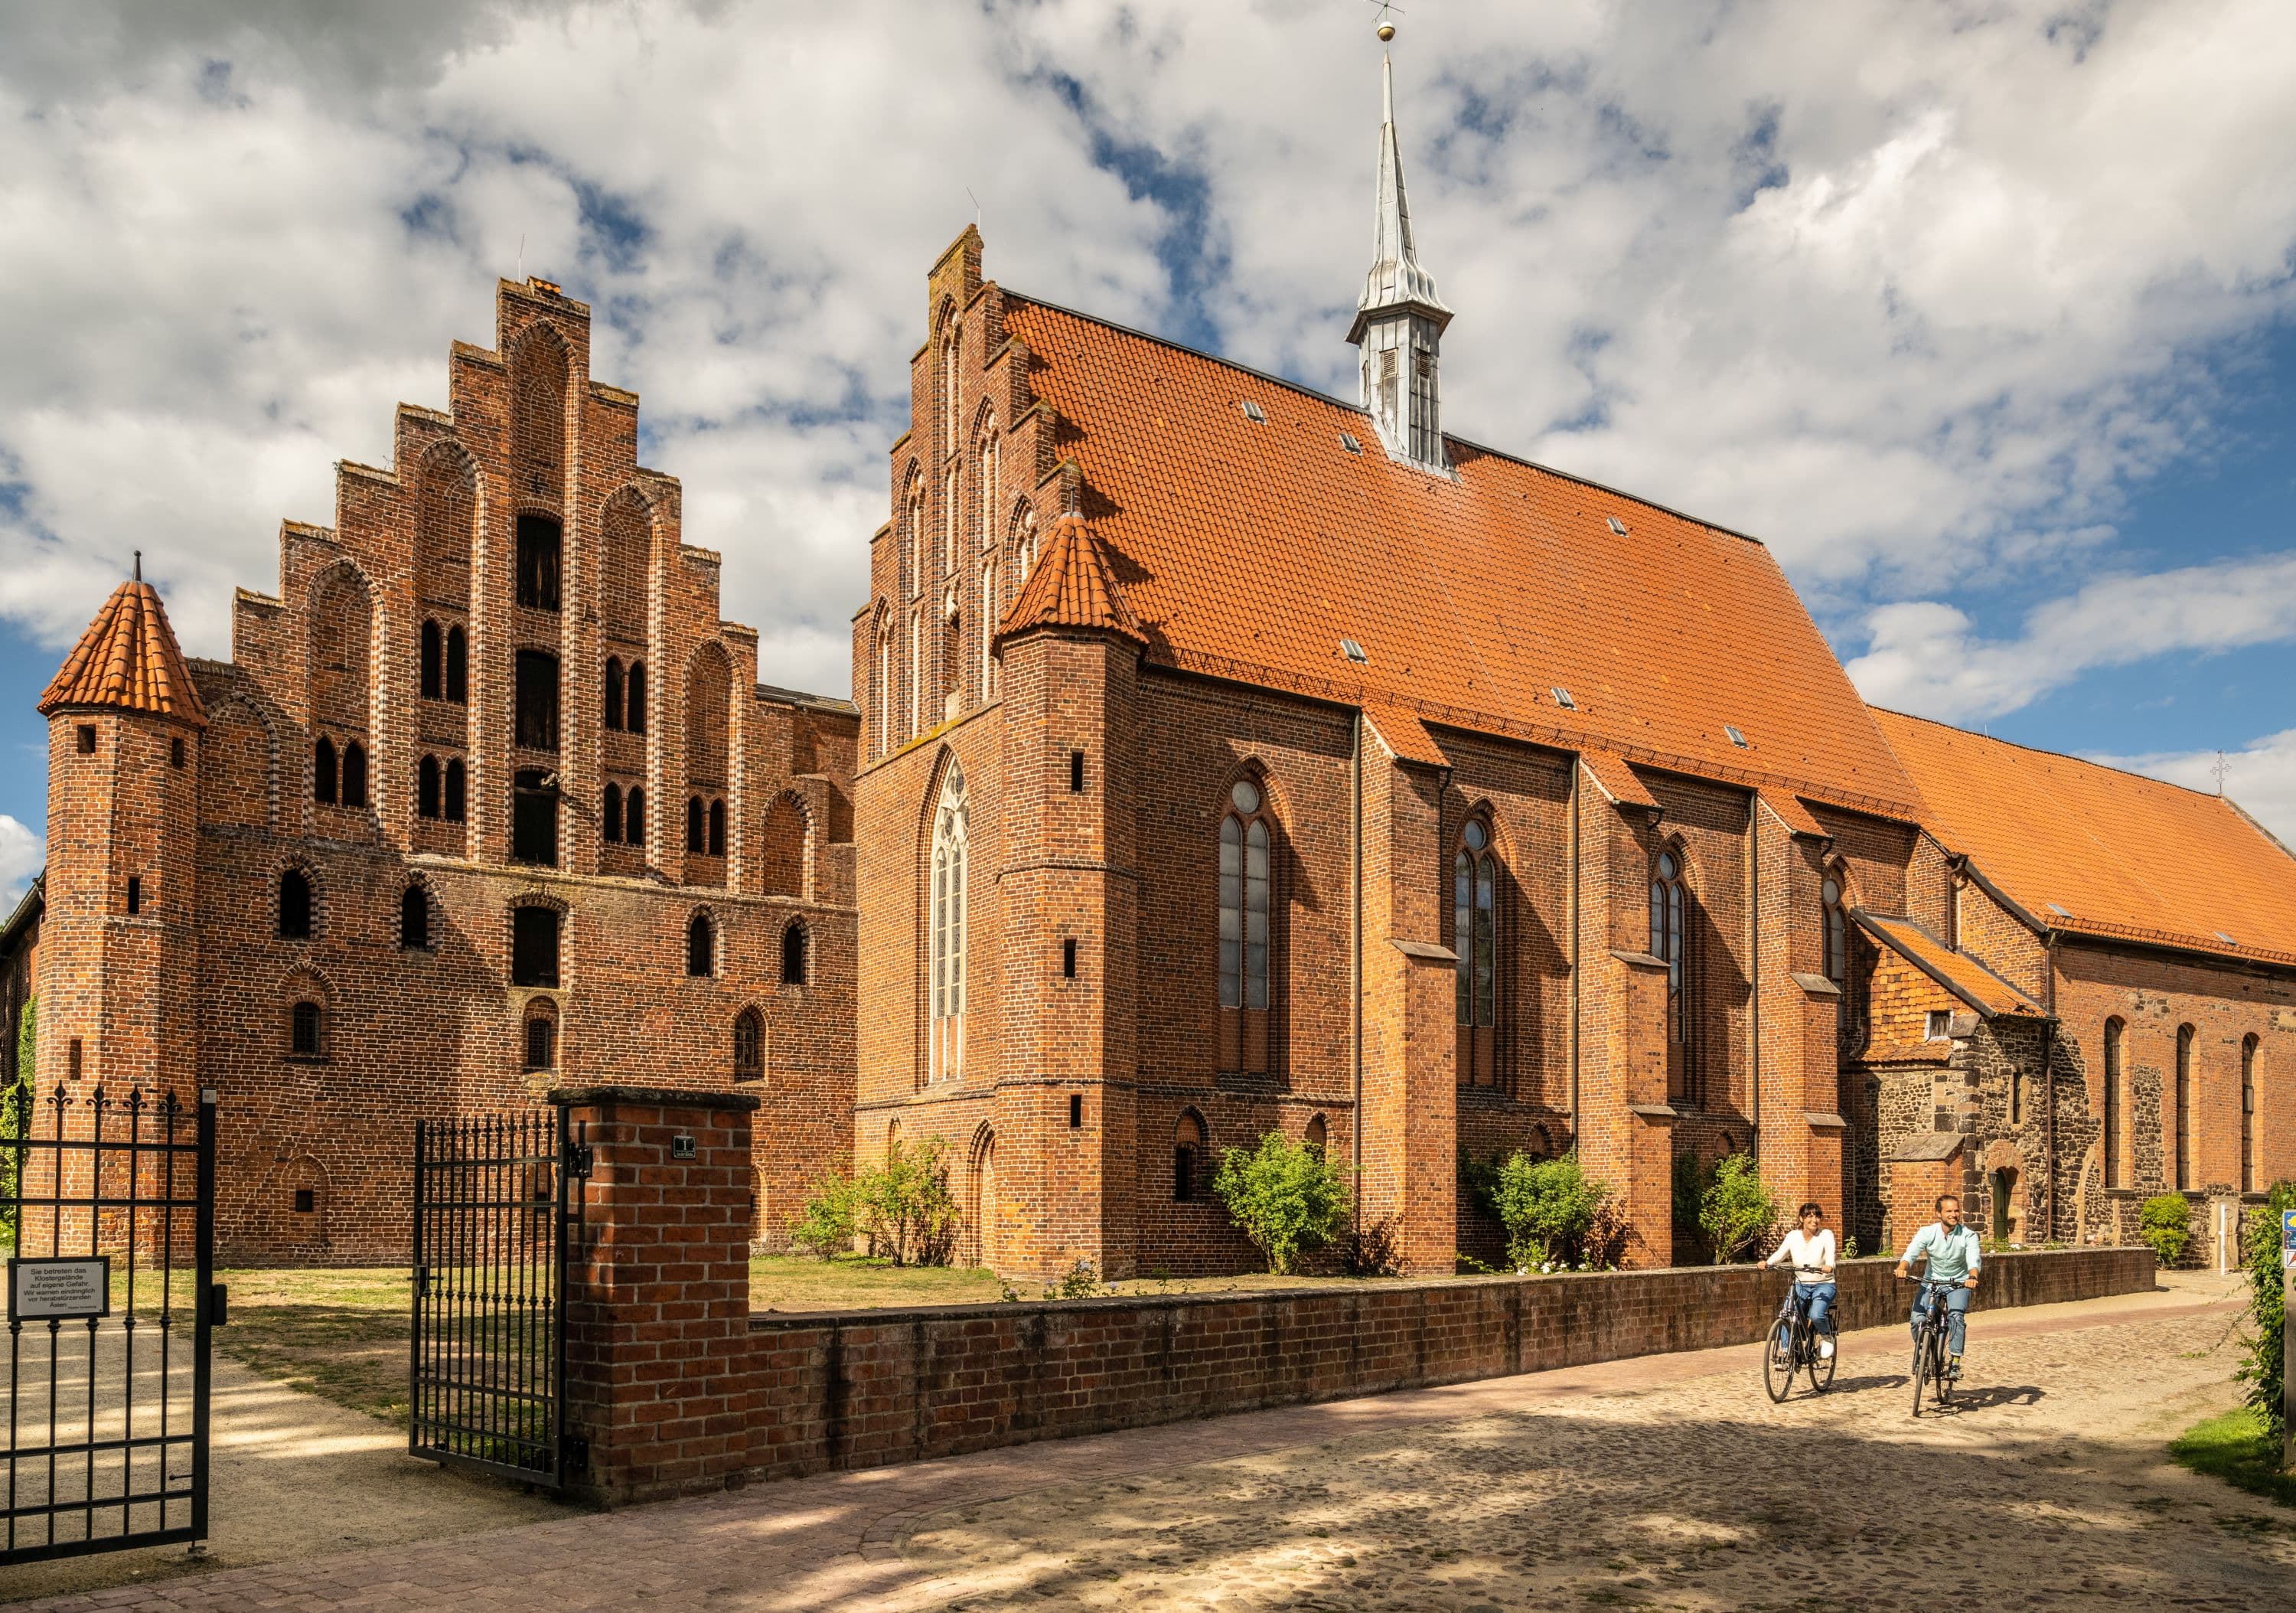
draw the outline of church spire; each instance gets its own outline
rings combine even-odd
[[[1448,470],[1439,418],[1439,338],[1453,315],[1439,296],[1433,276],[1417,261],[1394,117],[1391,57],[1382,53],[1383,121],[1381,130],[1373,260],[1348,339],[1362,349],[1362,400],[1390,457],[1436,470]]]

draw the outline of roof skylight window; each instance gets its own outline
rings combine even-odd
[[[1361,443],[1353,434],[1343,432],[1340,433],[1340,440],[1344,449],[1352,454],[1360,455],[1362,451]]]
[[[1613,533],[1620,536],[1628,536],[1628,530],[1625,523],[1616,516],[1606,517],[1608,528]]]
[[[2068,918],[2071,917],[2070,910],[2054,901],[2046,904],[2051,911],[2060,916]]]
[[[1254,423],[1265,423],[1267,417],[1264,410],[1259,404],[1250,399],[1242,399],[1239,405],[1246,418]]]
[[[2239,945],[2232,936],[2222,931],[2218,930],[2214,932],[2217,938],[2230,945]]]
[[[1576,703],[1570,691],[1566,688],[1558,686],[1552,687],[1550,692],[1556,704],[1564,710],[1577,710]]]
[[[1725,732],[1731,744],[1739,748],[1748,748],[1748,742],[1742,731],[1734,726],[1726,724]]]
[[[1368,660],[1367,654],[1360,644],[1352,639],[1342,639],[1340,643],[1340,648],[1349,660],[1358,664],[1366,664]]]

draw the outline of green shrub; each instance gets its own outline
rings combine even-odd
[[[2152,1247],[2161,1266],[2174,1266],[2184,1254],[2190,1241],[2188,1203],[2182,1195],[2171,1193],[2147,1198],[2140,1211],[2140,1239]]]
[[[1697,1223],[1713,1263],[1726,1263],[1749,1257],[1756,1247],[1768,1239],[1781,1219],[1781,1210],[1762,1182],[1756,1162],[1750,1154],[1733,1153],[1718,1160],[1700,1199]]]
[[[2282,1181],[2270,1189],[2265,1205],[2248,1227],[2243,1252],[2245,1270],[2252,1291],[2251,1317],[2255,1330],[2247,1340],[2249,1355],[2234,1377],[2249,1385],[2247,1402],[2265,1424],[2274,1453],[2278,1452],[2285,1436],[2284,1387],[2285,1369],[2284,1300],[2281,1266],[2281,1228],[2283,1213],[2296,1208],[2296,1181]]]
[[[1265,1257],[1270,1273],[1289,1274],[1297,1257],[1330,1243],[1346,1220],[1349,1199],[1342,1173],[1318,1148],[1290,1143],[1281,1133],[1268,1132],[1253,1149],[1229,1149],[1224,1156],[1212,1188],[1236,1225]]]
[[[36,1049],[37,998],[28,998],[22,1008],[17,1050],[18,1082],[0,1089],[0,1198],[12,1198],[18,1190],[22,1156],[21,1149],[10,1146],[30,1134],[33,1090],[32,1076]],[[0,1212],[0,1247],[12,1251],[16,1244],[16,1208],[12,1204]]]
[[[1491,1206],[1507,1231],[1507,1261],[1518,1271],[1584,1264],[1587,1239],[1608,1192],[1607,1187],[1585,1176],[1574,1150],[1554,1159],[1535,1161],[1518,1151],[1499,1165],[1491,1191]]]
[[[955,1199],[948,1186],[945,1142],[934,1137],[913,1147],[894,1140],[882,1162],[865,1167],[850,1180],[832,1173],[819,1179],[789,1230],[791,1243],[828,1260],[860,1243],[868,1255],[890,1259],[893,1265],[947,1265],[953,1257],[959,1216]]]

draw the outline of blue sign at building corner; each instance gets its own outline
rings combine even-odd
[[[2284,1211],[2283,1219],[2284,1248],[2296,1249],[2296,1210]]]

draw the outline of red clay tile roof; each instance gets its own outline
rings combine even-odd
[[[44,716],[64,706],[111,706],[171,716],[204,727],[205,712],[155,588],[139,579],[123,582],[100,610],[38,702],[37,709]]]
[[[1407,709],[1382,703],[1366,704],[1363,712],[1382,741],[1401,760],[1432,766],[1449,766],[1450,759],[1422,721]]]
[[[998,632],[1000,639],[1035,627],[1096,628],[1144,643],[1146,637],[1113,576],[1108,555],[1082,516],[1070,512],[1056,520],[1043,554],[1036,562]]]
[[[1854,915],[1860,925],[1948,990],[1987,1016],[2042,1016],[2040,1006],[1972,958],[1956,952],[1910,918],[1857,911]]]
[[[1058,414],[1061,451],[1082,467],[1086,513],[1147,637],[1150,662],[1357,705],[1376,700],[1409,708],[1429,721],[1576,750],[1606,748],[1632,761],[1792,792],[1905,820],[1919,819],[1918,797],[1774,558],[1761,544],[1631,498],[1452,439],[1453,479],[1390,462],[1363,411],[1189,350],[1006,292],[1004,327],[1032,353],[1031,387]],[[1358,666],[1338,647],[1355,639],[1370,657]],[[1239,406],[1248,399],[1266,414],[1256,423]]]
[[[1929,803],[1928,828],[1948,851],[1969,856],[1977,873],[2041,925],[2073,933],[2296,964],[2296,860],[2226,800],[2070,757],[2030,748],[1876,708],[1875,720]]]
[[[1578,758],[1597,786],[1614,804],[1657,811],[1660,804],[1644,782],[1622,759],[1611,752],[1587,747],[1580,751]]]

